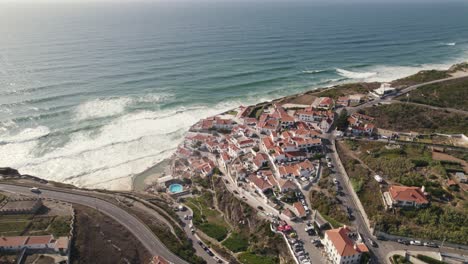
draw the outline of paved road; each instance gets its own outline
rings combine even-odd
[[[217,263],[214,258],[209,255],[197,242],[199,239],[193,234],[192,233],[190,229],[190,224],[192,223],[193,224],[191,220],[185,220],[183,216],[188,215],[193,216],[193,211],[187,206],[184,207],[188,210],[183,211],[179,211],[176,213],[179,217],[179,218],[187,224],[184,226],[184,230],[186,233],[188,238],[192,240],[193,244],[193,246],[198,256],[202,257],[207,263],[208,264],[215,264]]]
[[[366,108],[378,103],[387,102],[391,103],[391,100],[394,98],[405,94],[422,86],[428,85],[431,84],[438,83],[450,80],[465,78],[468,76],[468,73],[465,74],[461,76],[451,77],[433,81],[423,83],[415,85],[410,86],[401,90],[396,94],[394,95],[390,95],[383,98],[378,98],[372,101],[367,102],[355,107],[348,107],[346,108],[349,114],[351,114],[359,110],[360,109]]]
[[[332,145],[332,152],[328,154],[334,167],[335,172],[332,177],[334,177],[338,180],[340,185],[343,189],[342,191],[345,195],[342,197],[338,196],[345,206],[351,208],[354,219],[352,222],[352,226],[354,226],[360,234],[364,236],[364,238],[373,238],[372,232],[366,223],[365,218],[358,205],[352,194],[353,190],[351,189],[353,188],[348,178],[346,177],[345,170],[339,158],[334,146],[335,142],[334,138],[332,134],[327,134],[326,136],[330,141]],[[381,251],[380,248],[373,248],[364,241],[369,248],[373,253],[375,257],[374,263],[380,263],[384,260],[385,256]]]
[[[164,245],[152,232],[148,227],[135,217],[117,206],[105,201],[83,194],[75,194],[57,191],[46,190],[42,190],[40,196],[44,198],[49,198],[83,205],[94,208],[116,220],[131,232],[147,249],[152,255],[158,255],[162,256],[168,260],[177,264],[181,263],[186,264],[187,262],[181,259],[176,255],[167,249]],[[27,187],[16,186],[12,185],[0,184],[0,190],[17,194],[21,194],[25,195],[34,196]]]

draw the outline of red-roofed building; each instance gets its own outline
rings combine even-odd
[[[361,258],[362,254],[369,251],[366,245],[362,243],[357,243],[353,241],[348,237],[349,230],[346,226],[335,229],[329,230],[325,232],[324,241],[325,250],[328,256],[330,261],[335,264],[351,264],[360,263]]]
[[[252,187],[253,186],[259,193],[263,193],[267,191],[272,189],[272,185],[266,180],[262,177],[260,177],[256,175],[250,175],[248,178],[249,181]]]
[[[268,161],[268,156],[266,154],[262,153],[257,153],[254,158],[253,161],[253,162],[255,166],[255,170],[257,170],[266,165],[267,165]]]
[[[346,107],[349,106],[350,100],[348,96],[342,96],[338,98],[336,102],[337,105]]]
[[[407,207],[405,206],[420,207],[427,206],[429,203],[424,193],[424,188],[392,185],[389,189],[384,195],[388,207],[398,206]]]
[[[320,98],[316,98],[312,104],[312,107],[315,108],[320,109],[324,109],[328,110],[333,108],[334,104],[334,102],[332,98],[328,97],[318,97]]]
[[[51,249],[56,251],[62,254],[66,254],[68,252],[69,244],[69,237],[60,237],[56,239],[51,235],[44,235],[42,236],[16,236],[6,237],[4,236],[0,237],[0,251],[17,251],[21,250],[25,248],[31,250],[38,250]]]
[[[295,214],[290,210],[287,208],[285,209],[281,212],[282,215],[286,217],[290,220],[292,220],[296,218]]]
[[[307,216],[307,212],[303,205],[299,202],[295,202],[293,205],[296,211],[297,216],[301,218],[303,218]]]

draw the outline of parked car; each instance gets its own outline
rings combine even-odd
[[[261,206],[257,206],[257,210],[258,209],[262,211],[264,211],[264,208]]]
[[[410,245],[421,246],[422,244],[422,242],[418,240],[412,240],[411,242],[410,240]]]
[[[407,240],[402,239],[398,239],[397,242],[401,244],[408,245],[410,245],[410,242]]]
[[[30,191],[34,193],[38,193],[37,194],[41,193],[41,190],[40,189],[36,187],[32,187],[31,189],[30,187]]]
[[[233,192],[235,192],[233,193],[238,195],[239,194],[238,191],[234,190]]]
[[[207,249],[205,250],[208,255],[213,256],[214,256],[214,253],[209,249]]]
[[[328,162],[327,165],[328,168],[332,168],[333,166],[331,162]]]
[[[424,244],[423,242],[424,246],[436,248],[438,247],[438,245],[432,242],[424,242]]]

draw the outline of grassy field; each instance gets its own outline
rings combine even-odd
[[[322,191],[311,190],[309,200],[311,204],[311,207],[319,211],[321,215],[335,227],[341,226],[344,224],[350,223],[345,210],[334,197],[332,197],[324,192]]]
[[[443,79],[451,76],[449,74],[447,71],[429,70],[424,70],[426,71],[421,71],[413,75],[396,80],[391,82],[392,86],[409,86],[417,84],[436,80]]]
[[[193,221],[196,227],[198,228],[207,235],[221,242],[227,235],[229,231],[229,227],[220,212],[212,208],[209,204],[212,199],[212,195],[208,192],[204,192],[201,197],[189,198],[187,199],[186,203],[192,210],[194,212]]]
[[[422,106],[400,103],[393,103],[395,104],[383,105],[364,109],[363,113],[375,118],[374,122],[377,128],[388,129],[394,131],[429,133],[444,133],[457,134],[461,133],[468,134],[468,115],[456,114],[440,110],[432,109]]]
[[[245,252],[240,254],[239,253],[238,259],[244,264],[274,264],[279,263],[278,259],[274,257],[269,256],[265,256],[257,255],[253,253],[249,252]]]
[[[463,110],[468,111],[468,105],[466,101],[468,97],[468,78],[462,78],[439,83],[422,86],[417,89],[410,92],[409,102],[412,102],[429,105],[440,107],[445,107],[459,109]],[[406,101],[408,97],[404,96],[397,98],[402,101]]]
[[[243,251],[246,251],[249,245],[249,243],[248,238],[238,233],[232,233],[222,244],[230,250],[235,253]]]

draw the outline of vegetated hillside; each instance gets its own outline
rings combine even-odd
[[[409,98],[402,96],[397,99],[404,101],[409,100],[411,102],[430,105],[440,107],[444,107],[464,110],[468,112],[468,77],[464,78],[458,79],[432,84],[426,85],[414,90],[409,93]]]
[[[299,95],[288,96],[280,100],[281,104],[285,104],[289,103],[296,104],[310,104],[318,97],[330,97],[337,100],[341,96],[345,96],[355,94],[366,94],[371,91],[379,87],[381,84],[377,82],[368,83],[364,82],[354,83],[342,84],[334,86],[330,88],[322,88],[317,90],[313,90]]]
[[[429,70],[424,70],[412,75],[399,79],[392,81],[391,84],[394,87],[404,87],[414,85],[421,83],[437,80],[446,78],[450,77],[450,75],[448,71]]]
[[[462,188],[447,187],[446,181],[452,177],[450,173],[462,168],[453,164],[432,159],[430,147],[425,146],[411,145],[391,146],[381,142],[348,140],[337,143],[338,152],[347,172],[371,222],[375,225],[376,230],[391,234],[417,238],[437,240],[465,244],[468,239],[468,211],[466,195]],[[390,184],[399,184],[407,186],[424,186],[429,195],[431,203],[428,208],[399,208],[394,211],[385,211],[382,199],[377,199],[381,192],[387,191]],[[388,185],[380,185],[370,177],[373,173],[383,176]],[[361,187],[354,184],[363,179]]]
[[[224,238],[219,240],[224,247],[228,249],[234,254],[239,253],[237,256],[240,261],[244,263],[293,263],[283,239],[280,235],[273,233],[270,229],[270,223],[257,215],[258,211],[240,200],[227,190],[222,177],[211,177],[210,189],[215,190],[214,195],[208,195],[213,191],[204,189],[199,197],[197,206],[202,208],[205,216],[203,217],[205,225],[209,225],[208,232],[215,226],[223,227],[223,225],[229,230],[229,234]],[[216,209],[223,213],[225,224],[221,223],[222,220],[218,219],[216,215],[211,215],[208,211]],[[205,181],[210,181],[209,177],[202,180]],[[194,214],[194,223],[197,217]]]
[[[332,89],[325,90],[318,93],[317,92],[317,96],[326,97],[330,97],[334,99],[338,99],[338,97],[343,96],[345,96],[355,94],[366,94],[375,89],[379,87],[381,84],[377,82],[365,83],[367,82],[362,82],[358,83],[353,83],[343,84],[332,87]]]
[[[396,104],[383,105],[364,109],[364,113],[375,118],[375,123],[376,127],[396,131],[402,131],[409,132],[411,131],[423,133],[452,133],[456,134],[461,133],[468,134],[468,115],[457,114],[441,110],[431,109],[427,107],[402,103],[394,103]]]

